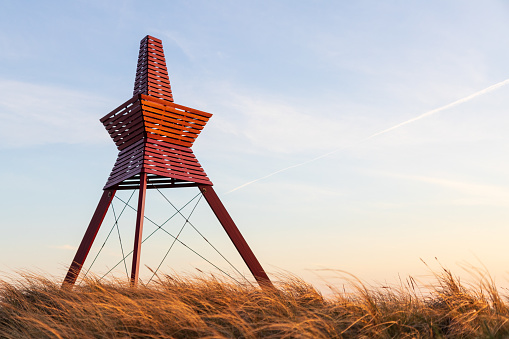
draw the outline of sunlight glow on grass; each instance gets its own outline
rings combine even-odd
[[[398,287],[387,286],[369,287],[353,276],[346,289],[341,286],[331,286],[335,293],[326,298],[312,286],[298,278],[290,276],[282,277],[277,283],[277,290],[264,291],[250,285],[243,285],[219,279],[213,276],[202,277],[162,276],[156,285],[133,288],[119,281],[99,282],[91,280],[73,289],[61,289],[59,283],[38,275],[24,274],[14,282],[2,282],[0,286],[0,338],[85,338],[95,337],[166,338],[331,338],[401,338],[442,337],[449,338],[509,336],[509,309],[506,303],[507,295],[500,295],[488,273],[474,272],[478,279],[476,284],[465,286],[447,268],[435,274],[435,283],[426,287],[409,278]]]

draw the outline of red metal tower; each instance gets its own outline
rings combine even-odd
[[[174,103],[161,40],[148,35],[141,40],[133,97],[100,119],[119,150],[118,157],[105,186],[104,191],[86,232],[64,280],[64,285],[74,285],[116,191],[127,189],[139,189],[139,194],[133,257],[131,272],[131,284],[136,285],[138,281],[146,189],[157,188],[198,187],[258,283],[263,287],[273,287],[270,280],[215,192],[211,182],[194,155],[191,146],[212,115],[208,113],[180,105]]]

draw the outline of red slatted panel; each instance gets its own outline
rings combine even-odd
[[[115,164],[104,188],[105,189],[109,188],[115,185],[140,173],[141,173],[143,166],[144,140],[139,140],[139,141],[121,151],[118,156]]]
[[[211,115],[213,114],[202,111],[188,107],[171,102],[151,97],[149,97],[145,95],[141,95],[142,99],[149,100],[150,100],[157,103],[171,107],[175,109],[183,111],[187,111],[190,113],[194,113],[195,115],[202,116],[207,119],[204,121],[208,121],[209,118],[213,116]]]
[[[137,142],[121,151],[104,188],[110,188],[142,172],[154,174],[163,177],[172,178],[181,181],[212,185],[212,184],[190,148],[183,147],[154,139],[144,139]]]
[[[211,114],[192,109],[187,107],[173,104],[159,100],[155,100],[148,96],[142,95],[141,103],[143,112],[145,129],[148,137],[155,138],[186,147],[191,147],[194,141],[209,119]]]
[[[190,148],[210,118],[212,114],[173,103],[173,99],[161,41],[148,35],[140,43],[140,51],[133,98],[127,101],[105,116],[101,120],[120,152],[104,189],[118,187],[122,185],[137,186],[130,181],[141,173],[149,173],[153,179],[162,178],[169,178],[181,184],[198,184],[213,185],[210,181]]]
[[[142,139],[144,135],[142,107],[141,107],[138,96],[136,96],[126,102],[105,116],[100,120],[103,124],[120,151],[137,141]]]
[[[149,95],[161,99],[173,102],[173,98],[163,50],[162,41],[156,38],[147,35],[140,43],[140,48],[135,82],[134,87],[133,95],[142,94]]]
[[[161,176],[197,183],[212,185],[209,179],[194,155],[191,149],[152,139],[147,139],[145,148],[144,159],[144,170],[148,173],[157,174]]]

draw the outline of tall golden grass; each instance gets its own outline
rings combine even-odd
[[[161,277],[156,284],[133,288],[119,281],[101,282],[89,280],[73,289],[61,289],[59,283],[41,276],[25,274],[13,282],[1,282],[0,287],[0,338],[7,338],[496,338],[509,337],[507,295],[500,295],[490,277],[481,276],[475,285],[465,286],[446,269],[435,275],[436,280],[432,287],[420,285],[410,278],[398,287],[369,287],[359,281],[352,280],[349,290],[339,289],[326,298],[311,285],[295,277],[286,277],[277,283],[277,290],[265,290],[212,277]]]

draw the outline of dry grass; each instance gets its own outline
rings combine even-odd
[[[436,275],[435,287],[418,286],[412,278],[397,288],[369,288],[358,281],[353,281],[350,287],[354,292],[337,291],[333,296],[325,298],[310,285],[296,278],[286,278],[278,284],[278,291],[263,291],[257,288],[223,281],[213,278],[177,278],[166,276],[153,286],[143,286],[133,289],[120,282],[99,283],[91,280],[73,290],[61,289],[58,283],[39,276],[26,275],[12,283],[2,282],[0,288],[0,338],[7,338],[390,338],[498,338],[509,337],[509,308],[490,279],[481,276],[475,286],[464,287],[447,269]]]

